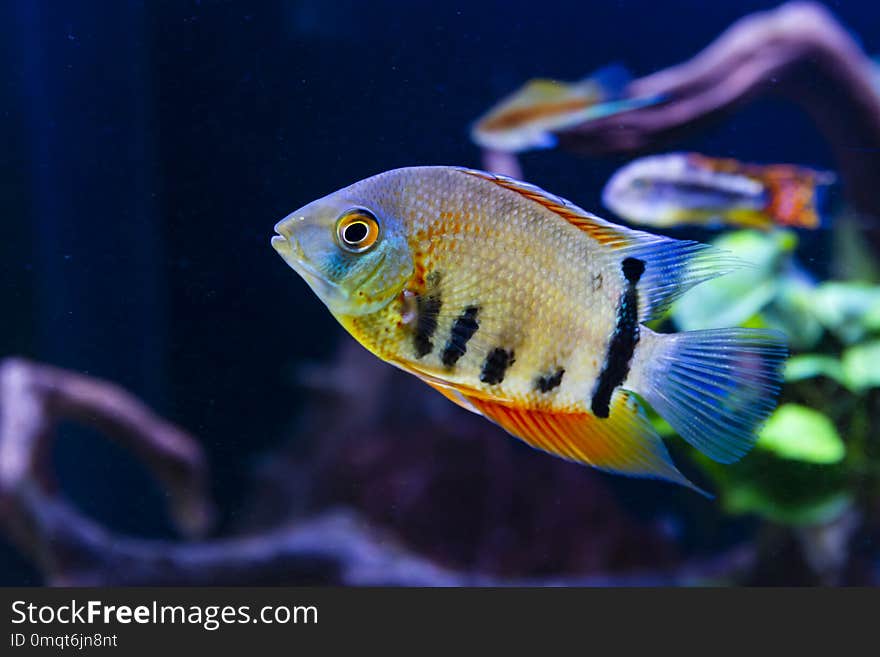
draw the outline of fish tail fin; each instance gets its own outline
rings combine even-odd
[[[832,192],[834,181],[833,175],[828,174],[832,177],[817,181],[814,190],[814,202],[815,210],[819,220],[819,227],[828,228],[831,223],[833,199],[832,201]]]
[[[594,72],[582,81],[583,84],[598,88],[601,99],[596,105],[586,109],[584,119],[594,119],[661,103],[667,99],[666,95],[657,94],[650,96],[634,98],[626,98],[626,89],[633,78],[631,72],[622,64],[618,62],[603,67]]]
[[[583,82],[598,86],[607,100],[622,96],[626,88],[633,79],[632,74],[626,66],[619,62],[616,62],[605,66],[595,71],[586,77]]]
[[[829,209],[829,188],[835,181],[834,173],[807,171],[781,166],[770,168],[763,177],[767,190],[767,203],[764,211],[778,224],[800,228],[815,229],[828,225]]]
[[[592,120],[662,103],[668,97],[658,94],[657,95],[633,98],[626,98],[604,102],[588,108],[583,112],[584,120]]]
[[[723,463],[731,463],[745,455],[755,443],[757,430],[774,408],[781,381],[781,369],[788,352],[784,335],[776,331],[736,328],[696,331],[674,334],[657,334],[643,327],[633,369],[624,386],[640,395],[689,443],[714,460]]]

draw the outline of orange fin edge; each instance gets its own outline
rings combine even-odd
[[[588,412],[562,413],[549,410],[528,409],[483,398],[472,398],[459,392],[475,410],[530,446],[570,461],[591,466],[601,470],[630,476],[661,479],[682,485],[708,497],[713,497],[689,481],[674,465],[661,439],[654,430],[635,396],[627,391],[618,391],[613,400],[609,418],[599,418]]]
[[[464,173],[493,183],[518,194],[544,207],[562,218],[600,243],[613,249],[631,245],[635,240],[627,229],[610,223],[582,209],[565,199],[556,196],[534,185],[503,176],[472,169],[458,168]]]

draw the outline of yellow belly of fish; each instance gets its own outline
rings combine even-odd
[[[534,242],[526,248],[507,231],[492,231],[483,221],[480,239],[466,222],[446,231],[442,239],[416,243],[418,258],[417,273],[408,291],[385,309],[367,316],[340,318],[350,333],[377,356],[419,375],[492,399],[528,408],[573,412],[588,410],[594,386],[604,362],[608,340],[615,326],[617,306],[622,289],[617,272],[603,270],[584,248],[583,240],[573,240],[563,230],[558,245]],[[430,338],[430,351],[420,355],[413,345],[419,330],[419,309],[412,298],[427,298],[436,293],[439,308]],[[443,358],[458,323],[469,308],[476,308],[478,326],[452,367]],[[508,363],[493,375],[489,362],[495,349],[509,353]],[[486,243],[493,245],[492,253],[486,253]],[[547,242],[557,235],[550,230]]]

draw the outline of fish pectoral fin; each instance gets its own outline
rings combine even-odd
[[[500,399],[478,389],[448,382],[441,378],[427,371],[417,367],[407,362],[390,360],[392,364],[418,378],[423,382],[430,386],[461,407],[476,413],[482,413],[473,406],[473,400],[478,399],[495,401],[499,403],[512,404],[511,400]]]
[[[453,386],[447,385],[427,377],[419,376],[422,381],[439,392],[448,399],[459,406],[474,413],[482,414],[473,404],[469,397]]]
[[[618,391],[612,403],[612,408],[608,418],[599,418],[588,412],[559,412],[521,408],[517,406],[483,398],[466,398],[473,409],[533,447],[568,460],[625,475],[663,479],[680,484],[707,495],[681,474],[672,462],[664,445],[646,417],[634,395],[625,391]]]

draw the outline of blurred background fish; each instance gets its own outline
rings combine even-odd
[[[478,145],[489,150],[507,152],[520,152],[534,149],[551,148],[557,144],[553,133],[588,121],[660,102],[663,97],[624,98],[625,88],[632,78],[630,72],[621,64],[611,64],[576,82],[568,83],[550,79],[533,79],[499,102],[475,123],[471,132],[472,140]]]
[[[734,159],[713,158],[695,153],[672,153],[636,159],[617,171],[603,189],[603,204],[622,218],[637,224],[665,227],[687,224],[715,227],[728,226],[768,229],[776,225],[813,229],[820,227],[826,210],[827,188],[836,181],[834,173],[786,164],[759,165],[743,163]]]
[[[871,76],[874,88],[876,93],[880,96],[880,55],[874,55],[871,59]]]

